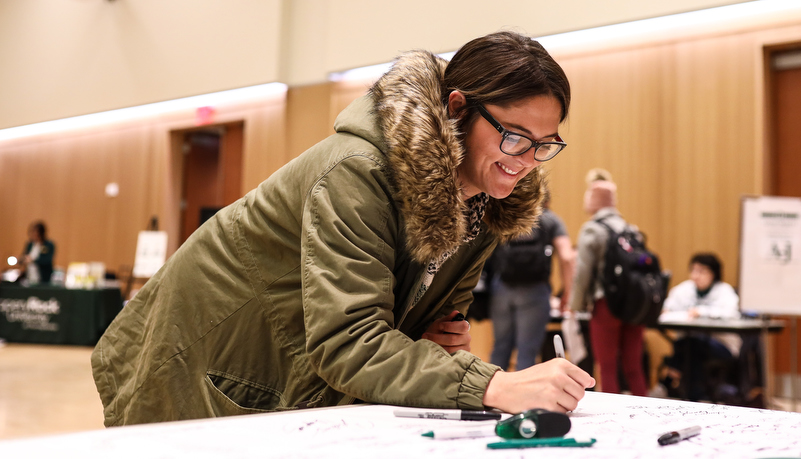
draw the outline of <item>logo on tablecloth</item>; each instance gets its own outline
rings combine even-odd
[[[23,330],[59,331],[59,324],[50,322],[51,316],[60,314],[60,304],[54,297],[49,300],[42,300],[36,297],[29,297],[27,300],[23,299],[10,299],[6,298],[0,299],[0,313],[4,314],[7,322],[12,323],[21,323]]]

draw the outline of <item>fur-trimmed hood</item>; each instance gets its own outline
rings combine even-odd
[[[425,51],[412,51],[399,57],[390,71],[380,78],[371,89],[375,113],[383,138],[376,142],[386,155],[391,166],[390,173],[397,192],[396,196],[405,224],[408,248],[415,260],[425,264],[458,247],[462,242],[467,230],[465,214],[467,207],[462,197],[457,168],[465,155],[457,125],[457,120],[449,118],[447,108],[441,101],[441,85],[447,61]],[[544,188],[544,180],[540,168],[536,168],[520,181],[511,195],[501,200],[490,198],[485,211],[484,222],[489,231],[503,241],[530,232],[539,215]]]

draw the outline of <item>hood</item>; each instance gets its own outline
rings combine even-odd
[[[468,230],[465,215],[467,207],[463,200],[456,171],[465,154],[458,130],[457,120],[448,118],[447,108],[441,101],[441,85],[447,61],[426,51],[414,51],[401,55],[390,70],[375,83],[370,91],[382,138],[374,142],[387,156],[391,167],[389,173],[396,190],[396,196],[405,226],[408,248],[415,260],[424,264],[458,248]],[[520,181],[511,195],[501,200],[490,198],[485,211],[484,220],[488,231],[503,241],[528,233],[537,221],[544,192],[544,179],[539,167]]]

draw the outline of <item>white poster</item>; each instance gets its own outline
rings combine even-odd
[[[137,246],[133,274],[134,277],[147,278],[152,277],[160,268],[164,263],[166,259],[168,237],[166,232],[162,231],[141,231],[138,236]]]
[[[751,310],[763,313],[801,315],[801,233],[801,199],[789,197],[748,197],[743,199],[741,214],[740,279],[739,288],[742,310]]]

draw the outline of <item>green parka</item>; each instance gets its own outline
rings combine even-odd
[[[497,368],[462,350],[450,356],[441,346],[420,338],[432,321],[456,309],[466,313],[483,264],[498,240],[525,233],[534,224],[539,209],[541,180],[538,169],[522,180],[509,198],[489,201],[479,236],[463,245],[467,224],[456,169],[464,155],[455,124],[442,104],[440,85],[446,62],[425,51],[402,55],[391,70],[377,82],[368,95],[355,101],[336,118],[336,133],[293,160],[252,191],[201,226],[131,300],[101,338],[92,355],[93,374],[105,409],[106,426],[327,406],[361,401],[421,407],[481,409],[484,390]],[[456,248],[456,252],[442,265],[425,294],[414,304],[427,263]]]

